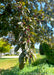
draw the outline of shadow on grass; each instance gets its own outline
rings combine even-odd
[[[39,70],[35,68],[33,70],[33,66],[32,68],[31,66],[23,69],[24,70],[18,70],[20,69],[16,66],[14,67],[10,70],[11,69],[3,70],[2,70],[0,75],[37,75],[39,72]]]
[[[33,68],[33,67],[28,65],[28,67],[27,65],[24,69],[20,70],[18,66],[13,67],[10,69],[5,70],[1,70],[0,75],[34,75],[35,72],[36,74],[36,70],[35,69],[37,68]]]
[[[48,64],[50,68],[51,65],[54,66],[54,64],[50,63],[47,59],[46,56],[45,58],[39,59],[38,59],[34,62],[32,64],[33,66],[37,66],[45,63],[46,64]]]
[[[47,63],[46,59],[47,60],[46,58],[41,58],[43,59],[38,59],[34,62],[31,64],[34,66],[41,65],[39,64]]]
[[[19,68],[18,66],[15,66],[10,69],[4,70],[5,69],[1,70],[0,71],[1,71],[0,74],[1,75],[20,75],[18,74]]]

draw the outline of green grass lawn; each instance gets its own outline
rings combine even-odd
[[[31,65],[27,64],[25,66],[23,70],[20,70],[18,66],[18,59],[0,59],[0,63],[1,65],[0,66],[1,70],[0,75],[54,75],[54,65],[50,64],[46,62],[46,57],[44,56],[40,56],[42,55],[37,54],[38,57],[37,58],[34,62],[33,61]]]
[[[11,59],[13,58],[9,59],[8,57],[8,59],[4,58],[1,58],[0,61],[0,70],[4,69],[5,70],[14,66],[15,66],[18,61],[18,59]]]

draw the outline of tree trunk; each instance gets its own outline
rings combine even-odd
[[[19,62],[19,67],[21,71],[23,69],[25,64],[24,63],[24,62],[20,63]]]
[[[19,66],[20,70],[23,69],[25,64],[24,63],[24,59],[25,55],[24,52],[22,52],[19,57]]]

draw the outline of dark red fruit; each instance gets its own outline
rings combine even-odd
[[[28,27],[27,31],[31,30],[29,29]]]
[[[29,43],[29,40],[27,40],[27,43]]]

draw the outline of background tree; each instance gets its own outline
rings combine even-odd
[[[3,40],[5,39],[0,39],[0,53],[5,53],[10,51],[11,47],[11,46],[8,42],[8,41]]]

